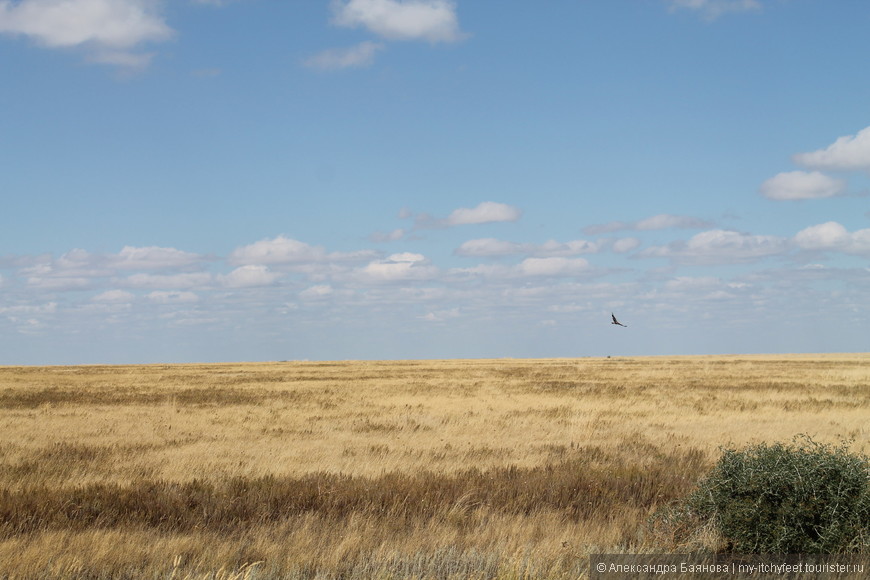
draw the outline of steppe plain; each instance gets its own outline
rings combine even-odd
[[[855,452],[870,453],[870,354],[828,354],[605,358],[309,362],[116,366],[0,367],[0,578],[452,578],[585,578],[589,554],[597,552],[669,552],[717,549],[715,534],[699,534],[692,546],[681,545],[648,522],[657,509],[686,495],[718,458],[721,447],[789,440],[802,433],[820,442],[847,442]]]

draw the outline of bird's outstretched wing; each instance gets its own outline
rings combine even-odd
[[[612,318],[612,322],[611,324],[619,325],[620,326],[626,327],[628,326],[621,323],[616,319],[614,314],[612,312],[611,316]]]

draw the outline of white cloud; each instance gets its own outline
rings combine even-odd
[[[650,295],[658,302],[714,301],[732,300],[751,293],[752,289],[751,285],[743,282],[727,282],[721,278],[710,276],[695,277],[685,276],[679,276],[666,282],[662,285],[660,290],[656,290]]]
[[[36,333],[47,328],[48,324],[57,310],[57,302],[47,302],[49,303],[26,305],[26,304],[10,306],[0,306],[0,316],[2,316],[15,326],[17,332],[25,334],[29,334]]]
[[[554,240],[549,240],[543,244],[533,247],[532,255],[539,256],[572,256],[580,254],[586,254],[599,252],[601,248],[599,244],[585,240],[574,240],[562,243]]]
[[[583,231],[588,234],[593,235],[623,230],[642,231],[668,229],[674,228],[681,229],[697,229],[706,228],[712,226],[711,222],[694,217],[669,214],[660,214],[633,222],[614,221],[606,224],[593,225],[585,227]]]
[[[83,289],[91,286],[96,279],[111,275],[112,271],[101,267],[99,257],[80,249],[74,249],[54,259],[49,255],[35,257],[29,260],[22,260],[22,263],[30,263],[19,271],[19,275],[26,277],[28,286],[32,288],[61,291],[66,290]]]
[[[366,41],[350,47],[328,49],[307,58],[303,62],[304,66],[325,70],[338,70],[348,68],[369,66],[373,63],[376,53],[384,48],[384,44]]]
[[[524,260],[518,265],[517,269],[519,273],[525,276],[569,276],[584,273],[589,269],[589,264],[587,260],[580,258],[549,257],[547,258],[528,258]]]
[[[685,229],[693,229],[707,227],[711,224],[707,221],[689,216],[683,216],[668,214],[660,214],[636,221],[631,229],[642,231],[647,230],[656,230],[676,228]]]
[[[522,213],[518,208],[502,203],[488,201],[481,203],[474,208],[460,208],[453,211],[444,222],[444,225],[449,226],[479,224],[497,222],[512,222],[517,220],[521,217]]]
[[[328,284],[324,284],[320,285],[315,285],[305,289],[299,293],[299,298],[306,300],[315,300],[325,298],[331,295],[335,292],[332,286]]]
[[[196,288],[208,286],[212,281],[212,275],[205,272],[200,272],[196,273],[187,273],[171,275],[158,275],[142,273],[133,275],[126,278],[123,283],[127,286],[137,288],[170,288],[174,289],[189,288]]]
[[[32,285],[44,287],[59,287],[69,286],[82,287],[101,278],[106,278],[116,274],[120,270],[160,270],[189,268],[204,260],[199,255],[170,248],[152,247],[139,248],[126,246],[117,254],[93,254],[81,249],[74,249],[54,259],[50,256],[42,256],[34,258],[31,264],[21,269],[20,274],[31,278]]]
[[[500,240],[493,238],[483,238],[466,241],[454,251],[455,255],[478,257],[493,257],[524,254],[534,256],[571,256],[581,254],[600,252],[601,245],[584,240],[576,240],[562,243],[554,240],[550,240],[542,244],[518,243]]]
[[[399,253],[393,254],[388,257],[388,261],[402,263],[410,263],[425,262],[426,258],[421,254],[409,252]]]
[[[460,308],[452,308],[448,309],[431,311],[419,318],[429,322],[441,322],[450,319],[460,317]]]
[[[870,228],[850,232],[842,225],[837,222],[831,221],[806,228],[795,235],[794,241],[801,249],[820,251],[838,251],[851,254],[870,255]]]
[[[110,304],[128,303],[133,301],[135,297],[132,293],[122,290],[108,290],[97,295],[92,298],[92,302]]]
[[[0,314],[8,316],[23,314],[52,314],[56,312],[58,306],[56,302],[48,302],[48,303],[37,305],[0,306]]]
[[[542,258],[530,257],[515,265],[511,266],[496,264],[483,264],[468,268],[459,268],[453,269],[449,272],[453,278],[460,279],[467,277],[481,277],[491,279],[500,279],[504,280],[541,277],[562,277],[582,275],[588,275],[592,270],[587,260],[581,258],[549,257]]]
[[[625,253],[633,250],[640,246],[640,240],[632,237],[628,237],[626,238],[621,238],[614,240],[611,244],[612,251],[616,253]]]
[[[676,291],[685,291],[708,290],[719,287],[723,281],[719,278],[710,276],[698,277],[679,276],[666,282],[664,286],[667,290]]]
[[[18,260],[23,266],[17,274],[25,280],[28,288],[52,291],[69,291],[99,288],[109,282],[130,287],[159,288],[187,288],[209,285],[212,275],[202,272],[167,275],[158,275],[140,272],[123,279],[116,278],[120,272],[132,270],[158,270],[191,269],[204,259],[199,255],[170,248],[163,248],[154,246],[141,248],[126,246],[118,254],[94,254],[82,249],[73,249],[57,258],[46,255]]]
[[[160,304],[184,304],[195,303],[199,301],[199,296],[193,292],[185,291],[155,291],[148,294],[147,297],[150,301]]]
[[[254,264],[282,264],[286,265],[319,264],[333,262],[349,262],[370,260],[378,255],[376,251],[366,250],[350,252],[337,252],[327,253],[323,247],[312,245],[280,235],[273,239],[266,239],[234,249],[227,258],[227,263],[234,266]]]
[[[800,171],[793,171],[780,173],[764,182],[760,188],[761,194],[770,199],[777,200],[799,200],[831,197],[842,194],[846,187],[846,182],[842,180],[833,178],[817,171],[810,172]]]
[[[44,277],[36,276],[32,276],[27,279],[27,285],[32,288],[37,289],[63,291],[84,289],[89,288],[92,284],[92,279],[85,277],[61,276]]]
[[[465,225],[471,225],[502,222],[515,222],[522,216],[522,210],[513,206],[499,202],[485,201],[472,208],[459,208],[452,211],[447,218],[436,218],[427,213],[414,214],[409,210],[403,209],[399,216],[405,219],[414,217],[416,229],[431,229],[446,228]]]
[[[513,255],[520,254],[524,252],[522,244],[490,238],[480,238],[466,241],[457,248],[454,253],[461,256],[478,257],[489,257]]]
[[[420,280],[432,279],[438,274],[438,269],[430,264],[428,259],[420,254],[407,252],[390,255],[387,259],[370,262],[366,266],[355,271],[355,278],[362,282],[385,283],[401,281]]]
[[[344,2],[336,0],[332,3],[333,14],[332,23],[338,26],[353,28],[362,27],[377,35],[390,40],[425,40],[433,43],[440,42],[455,42],[463,38],[464,34],[460,31],[455,3],[447,0],[351,0]]]
[[[509,278],[516,277],[516,267],[497,264],[480,264],[472,267],[462,268],[455,268],[450,270],[450,274],[461,278],[466,277],[503,278]]]
[[[322,247],[315,247],[305,243],[279,235],[273,239],[266,239],[238,248],[231,252],[227,260],[230,265],[262,264],[281,264],[319,261],[325,259],[326,253]]]
[[[1,0],[0,5],[0,32],[15,35],[24,35],[49,48],[86,48],[92,61],[131,67],[141,67],[148,63],[150,55],[132,52],[136,47],[146,43],[164,41],[172,36],[173,32],[158,14],[159,1],[153,0],[22,0],[16,3],[6,0]]]
[[[665,246],[654,246],[640,252],[639,257],[665,257],[677,262],[689,264],[708,264],[737,263],[751,261],[765,257],[785,253],[788,249],[788,241],[777,236],[744,234],[734,231],[716,229],[699,233],[685,242],[675,242]]]
[[[793,156],[794,163],[811,168],[835,171],[870,171],[870,126],[858,132],[855,136],[844,136],[839,138],[827,148],[807,153],[800,153]]]
[[[680,9],[686,9],[695,11],[699,13],[705,18],[709,20],[713,20],[729,12],[743,12],[760,10],[762,6],[758,0],[670,0],[670,6],[672,11]]]
[[[68,275],[79,275],[91,277],[96,277],[107,275],[109,271],[103,265],[104,260],[98,255],[93,254],[81,249],[74,249],[62,255],[57,259],[52,262],[39,265],[37,267],[41,272],[47,274]]]
[[[202,257],[196,254],[171,248],[153,246],[147,247],[139,247],[125,246],[118,254],[109,258],[109,263],[116,268],[130,270],[171,269],[188,267],[202,261]]]
[[[252,264],[238,267],[226,275],[222,275],[218,277],[219,281],[225,286],[231,288],[242,288],[266,286],[273,285],[282,274],[269,271],[268,266]]]

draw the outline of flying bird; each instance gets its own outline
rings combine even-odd
[[[611,314],[612,320],[611,324],[618,325],[623,327],[627,327],[627,325],[625,325],[619,322],[616,318],[614,314],[613,313]]]

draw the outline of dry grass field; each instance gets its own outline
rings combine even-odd
[[[645,523],[655,509],[685,495],[717,459],[720,446],[789,440],[804,433],[823,443],[850,440],[853,451],[870,453],[870,354],[836,355],[665,357],[600,359],[399,361],[59,367],[0,367],[0,578],[585,578],[589,552],[653,552],[686,550]],[[697,547],[715,549],[716,537],[699,537]]]

